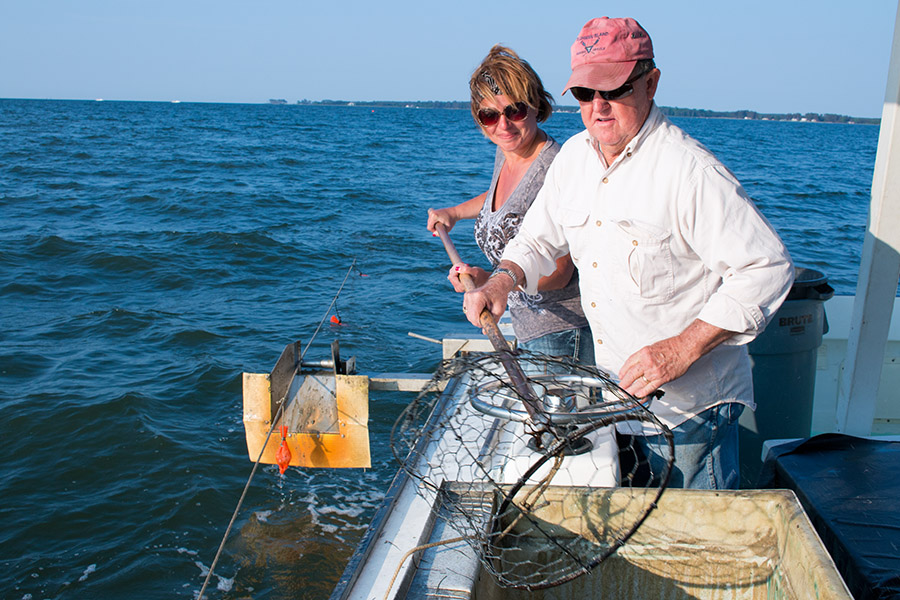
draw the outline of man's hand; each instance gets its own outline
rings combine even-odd
[[[513,290],[514,282],[507,274],[501,274],[488,278],[484,285],[469,292],[465,293],[463,301],[463,310],[471,323],[478,327],[482,327],[480,317],[482,312],[486,307],[498,322],[506,310],[508,294]],[[524,282],[524,272],[514,263],[507,261],[502,261],[500,266],[514,270],[519,278],[520,282]]]
[[[695,361],[724,341],[732,337],[736,333],[719,328],[697,319],[680,334],[654,343],[639,350],[627,359],[619,373],[619,385],[628,393],[638,398],[644,398],[665,384],[683,375]]]

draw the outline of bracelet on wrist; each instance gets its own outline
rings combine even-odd
[[[518,279],[515,272],[510,269],[506,268],[495,268],[489,278],[492,278],[500,274],[504,274],[511,278],[513,285],[513,289],[519,288]]]

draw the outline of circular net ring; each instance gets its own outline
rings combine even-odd
[[[648,408],[652,396],[642,400],[636,399],[619,388],[609,379],[599,375],[551,374],[534,375],[528,379],[537,398],[541,399],[541,409],[546,420],[550,425],[563,426],[584,424],[636,413]],[[469,391],[469,402],[473,408],[488,416],[520,422],[528,421],[530,417],[527,411],[521,408],[522,404],[516,391],[503,380],[492,380],[480,385],[472,386]]]

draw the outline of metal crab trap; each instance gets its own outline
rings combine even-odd
[[[420,482],[419,491],[435,508],[434,512],[467,540],[484,568],[503,586],[533,590],[559,585],[591,571],[625,544],[655,507],[668,482],[674,460],[672,434],[648,409],[649,399],[639,400],[622,391],[608,374],[570,359],[520,351],[465,355],[444,361],[427,387],[399,416],[391,435],[391,448],[405,470]],[[656,446],[654,452],[664,460],[651,462],[636,440]]]

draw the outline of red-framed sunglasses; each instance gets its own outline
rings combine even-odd
[[[518,102],[513,105],[508,105],[503,109],[502,113],[508,121],[517,122],[524,120],[527,116],[528,112],[528,105],[523,102]],[[500,120],[501,112],[488,108],[478,110],[477,117],[482,126],[489,127],[497,124]]]

